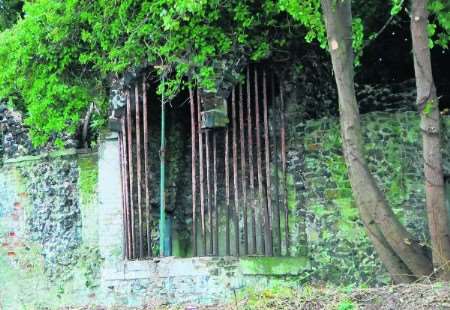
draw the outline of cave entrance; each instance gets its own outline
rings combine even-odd
[[[278,78],[262,66],[252,65],[245,70],[243,81],[232,87],[223,100],[196,89],[181,92],[175,99],[162,105],[162,98],[155,93],[159,82],[152,74],[137,79],[127,92],[127,103],[120,120],[120,144],[124,222],[124,247],[127,259],[141,259],[156,256],[173,256],[174,243],[180,244],[177,236],[184,234],[183,244],[184,256],[243,256],[252,255],[281,256],[290,254],[290,213],[288,205],[286,147],[286,115],[283,95]],[[169,158],[178,153],[178,167]],[[173,191],[177,192],[175,200],[172,196]],[[185,225],[174,225],[182,221]]]

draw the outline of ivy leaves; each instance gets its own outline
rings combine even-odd
[[[88,78],[89,68],[83,67],[78,60],[84,48],[80,43],[79,16],[76,7],[76,1],[70,0],[64,3],[57,1],[40,1],[33,3],[26,3],[24,9],[26,17],[10,29],[0,34],[0,65],[5,69],[0,72],[0,98],[7,98],[17,93],[27,113],[25,124],[29,126],[34,144],[43,144],[51,138],[58,144],[62,144],[55,134],[65,131],[73,134],[77,128],[83,112],[90,102],[95,102],[102,106],[101,92],[97,86],[97,80]]]
[[[302,40],[308,43],[315,41],[324,49],[328,45],[320,7],[320,0],[224,0],[125,0],[121,1],[99,0],[43,0],[33,1],[25,1],[24,17],[11,28],[0,33],[0,100],[11,101],[26,111],[34,143],[42,144],[62,131],[74,133],[90,104],[94,103],[101,111],[106,109],[107,89],[110,77],[120,75],[130,68],[150,64],[160,64],[158,74],[165,77],[165,83],[159,89],[167,97],[173,96],[184,86],[191,83],[207,90],[214,91],[218,88],[217,82],[224,72],[243,59],[258,61],[268,57],[275,51],[286,50],[290,42]],[[436,44],[447,47],[450,22],[448,3],[444,0],[432,0],[429,7],[434,17],[428,32]],[[365,21],[358,17],[353,20],[353,47],[357,56],[362,52],[365,35]],[[397,15],[403,0],[393,0],[392,13]]]
[[[431,20],[427,28],[429,37],[430,38],[429,45],[432,49],[436,44],[440,46],[445,49],[448,49],[448,45],[450,38],[450,3],[446,0],[432,0],[429,4],[428,9],[431,15]]]
[[[298,21],[302,24],[307,28],[307,33],[305,37],[305,40],[310,43],[314,40],[317,40],[322,48],[326,48],[327,42],[325,28],[320,8],[320,0],[308,0],[304,1],[288,0],[279,0],[279,5],[280,9],[287,12],[292,15],[294,19]]]
[[[390,0],[392,1],[392,5],[390,13],[393,16],[399,14],[401,10],[402,9],[404,0]]]
[[[268,56],[273,48],[285,41],[282,35],[277,37],[272,34],[286,26],[286,16],[282,15],[277,2],[272,0],[255,1],[215,0],[128,0],[122,1],[92,0],[41,0],[26,2],[23,19],[8,30],[0,34],[0,66],[4,69],[0,73],[0,99],[19,98],[15,105],[23,107],[27,114],[26,124],[30,126],[34,144],[42,144],[62,131],[74,133],[89,105],[93,102],[102,110],[106,105],[106,91],[110,75],[119,75],[129,68],[149,64],[163,64],[158,73],[166,79],[159,92],[172,97],[188,80],[205,89],[213,91],[217,88],[216,82],[223,73],[223,66],[216,63],[229,63],[237,59],[246,58],[257,61]]]

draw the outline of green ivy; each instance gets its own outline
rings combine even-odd
[[[108,88],[112,77],[120,76],[128,69],[157,63],[159,76],[165,76],[165,83],[160,83],[159,92],[170,99],[185,86],[193,83],[202,88],[213,91],[218,89],[217,82],[227,69],[244,59],[258,61],[269,57],[275,53],[286,52],[298,41],[309,43],[317,42],[322,48],[326,48],[327,41],[319,0],[263,0],[259,1],[247,0],[126,0],[122,1],[92,0],[26,0],[23,9],[14,10],[14,16],[24,15],[14,25],[0,33],[0,100],[13,103],[26,112],[26,124],[29,125],[34,144],[44,144],[50,139],[62,144],[58,137],[61,132],[75,133],[89,106],[94,102],[99,112],[93,118],[95,127],[103,127],[107,106]],[[450,22],[448,2],[444,0],[432,0],[429,7],[432,17],[429,30],[434,43],[447,47]],[[356,65],[364,45],[364,39],[371,30],[366,28],[366,21],[361,18],[356,6],[353,23],[353,46],[356,56]],[[399,0],[393,0],[391,14],[398,14],[403,2]],[[9,18],[9,26],[15,22],[16,18]],[[13,4],[18,1],[10,0],[0,2]]]
[[[298,29],[299,25],[292,25],[288,16],[281,14],[277,1],[265,0],[257,3],[253,1],[185,0],[110,1],[70,0],[65,1],[51,0],[25,1],[24,17],[11,28],[0,33],[0,99],[13,102],[27,112],[26,124],[30,126],[34,144],[42,144],[62,131],[74,133],[90,104],[94,103],[101,111],[105,111],[108,85],[111,77],[123,74],[127,69],[148,64],[160,64],[158,74],[166,76],[166,82],[160,86],[159,91],[169,97],[175,95],[186,82],[188,78],[201,87],[213,91],[217,88],[216,77],[222,74],[220,63],[235,61],[243,57],[257,61],[268,56],[273,49],[287,41],[283,38],[293,34],[284,29]]]
[[[427,28],[429,39],[429,47],[432,48],[436,45],[448,50],[448,43],[450,39],[450,2],[446,0],[430,0],[428,4],[428,10],[430,14],[429,21]],[[399,14],[405,1],[406,0],[391,0],[392,5],[391,10],[391,15],[395,15]]]
[[[430,20],[428,27],[428,34],[430,39],[429,44],[430,48],[433,48],[436,44],[440,46],[445,49],[448,49],[448,43],[450,39],[450,2],[446,0],[433,0],[429,2],[428,9],[431,15]]]
[[[74,133],[91,103],[95,103],[101,115],[94,115],[96,126],[102,126],[107,104],[107,91],[111,77],[121,75],[128,69],[148,64],[158,64],[158,74],[167,78],[159,87],[159,93],[171,98],[187,83],[196,83],[199,87],[212,91],[218,88],[217,82],[224,73],[224,68],[244,59],[256,61],[269,57],[273,53],[287,48],[288,43],[303,40],[308,43],[316,40],[322,47],[326,47],[326,36],[318,0],[297,1],[285,0],[238,1],[234,0],[128,0],[122,1],[92,0],[41,0],[35,1],[27,0],[23,9],[23,17],[12,27],[0,33],[0,100],[13,102],[27,113],[26,123],[30,128],[34,144],[43,144],[63,132]],[[360,48],[364,37],[362,19],[354,19],[354,49]],[[62,143],[56,139],[57,145]]]
[[[392,0],[392,5],[390,13],[392,16],[397,15],[401,11],[404,1],[405,0]]]

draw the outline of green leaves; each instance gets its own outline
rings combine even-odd
[[[91,102],[101,109],[106,105],[108,77],[122,74],[126,70],[143,64],[164,63],[170,70],[160,73],[165,75],[165,85],[160,88],[167,98],[172,97],[188,83],[212,91],[216,90],[219,77],[238,59],[248,59],[258,61],[298,45],[291,42],[318,42],[322,48],[326,48],[327,42],[319,0],[264,0],[256,2],[252,0],[129,0],[119,1],[97,0],[41,0],[37,1],[26,1],[24,18],[20,20],[10,29],[0,32],[0,100],[15,98],[15,104],[25,110],[35,143],[40,144],[61,132],[74,132]],[[358,17],[353,20],[353,46],[356,56],[360,54],[365,36],[364,21]],[[440,20],[434,35],[436,41],[446,20],[444,0],[433,0],[433,9]]]
[[[436,105],[434,101],[432,100],[428,100],[424,106],[423,111],[422,111],[426,116],[430,116],[433,111],[436,107]]]
[[[434,47],[434,42],[431,38],[435,35],[437,26],[436,25],[436,24],[429,23],[427,26],[427,31],[429,39],[429,43],[428,44],[430,49]]]
[[[101,107],[105,105],[108,76],[121,74],[127,69],[147,63],[163,62],[170,68],[171,72],[159,72],[167,77],[160,90],[167,97],[173,96],[187,81],[188,77],[200,87],[213,91],[217,88],[216,82],[224,69],[220,63],[228,63],[240,58],[250,58],[255,61],[265,58],[291,34],[278,29],[293,28],[287,22],[288,16],[282,14],[277,1],[267,0],[256,3],[251,0],[242,1],[194,0],[129,0],[119,1],[95,0],[42,0],[26,2],[24,18],[10,29],[0,34],[0,100],[10,98],[21,98],[15,105],[23,107],[27,115],[26,122],[30,127],[34,143],[41,144],[63,131],[74,132],[91,102]],[[304,19],[310,14],[315,18],[307,24],[312,28],[306,37],[309,41],[316,37],[325,39],[317,1],[309,1],[301,5],[302,12],[299,16]]]
[[[324,50],[327,46],[327,41],[326,32],[321,10],[320,0],[309,0],[305,1],[289,0],[278,0],[278,3],[280,10],[288,12],[292,17],[303,25],[307,30],[305,37],[306,42],[310,43],[316,40]],[[364,26],[361,18],[355,17],[352,22],[353,35],[352,40],[352,45],[355,52],[355,65],[359,65],[359,57],[362,51],[364,40]]]
[[[312,42],[313,40],[317,40],[322,48],[325,48],[327,44],[325,26],[323,22],[322,15],[320,9],[320,0],[307,0],[303,1],[289,0],[278,0],[278,3],[281,10],[287,12],[292,15],[294,19],[298,21],[302,24],[307,28],[307,32],[305,38],[306,42]]]
[[[404,0],[390,0],[392,1],[392,5],[390,13],[392,16],[396,15],[401,11]]]
[[[363,22],[361,18],[354,18],[352,22],[352,29],[353,33],[352,40],[352,45],[353,49],[355,52],[355,59],[354,61],[357,66],[361,63],[360,62],[359,60],[361,55],[364,43],[364,27]]]
[[[16,93],[22,102],[16,100],[15,105],[24,106],[27,116],[24,124],[29,125],[34,144],[42,144],[63,131],[74,133],[85,110],[90,102],[96,102],[100,105],[102,100],[98,99],[104,94],[96,89],[98,74],[96,78],[90,76],[92,64],[87,57],[80,63],[85,48],[82,44],[88,39],[82,40],[79,13],[76,9],[77,1],[72,0],[64,3],[57,1],[39,1],[35,3],[26,3],[24,10],[26,17],[9,30],[0,34],[0,64],[5,70],[0,71],[0,99],[10,97]]]
[[[436,44],[440,46],[445,49],[448,49],[448,45],[450,38],[450,3],[446,0],[431,0],[429,3],[428,9],[430,13],[430,23],[427,28],[430,41],[429,42],[430,48],[433,48]]]

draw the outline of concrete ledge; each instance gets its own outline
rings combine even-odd
[[[301,274],[308,265],[307,259],[303,257],[244,257],[240,258],[230,257],[204,257],[188,258],[164,257],[138,261],[123,261],[117,264],[112,268],[104,268],[102,271],[102,278],[107,281],[112,280],[124,280],[166,278],[201,277],[219,276],[227,273],[231,271],[236,274],[240,274],[244,276],[296,276]]]
[[[162,258],[156,258],[148,260],[128,261],[126,260],[102,270],[102,279],[107,280],[126,280],[152,278],[191,277],[199,277],[218,276],[222,270],[226,271],[232,269],[238,270],[239,266],[237,258],[227,257],[205,257],[187,258],[166,257]]]
[[[32,155],[22,156],[14,158],[4,159],[4,165],[8,165],[19,164],[30,162],[43,160],[48,159],[60,158],[74,156],[79,155],[86,156],[92,154],[96,154],[97,152],[96,150],[80,149],[71,148],[69,149],[60,150],[48,152],[43,152],[38,155]]]
[[[120,139],[119,138],[119,134],[116,132],[114,132],[109,130],[105,130],[101,132],[99,137],[99,141],[105,141],[112,140],[112,141]]]

